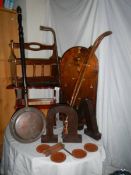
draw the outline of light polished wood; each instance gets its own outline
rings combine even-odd
[[[6,88],[7,86],[10,82],[10,72],[9,65],[8,61],[10,52],[9,44],[12,39],[16,41],[18,41],[17,22],[17,18],[16,13],[15,11],[7,10],[0,8],[0,148],[2,148],[3,139],[4,131],[11,117],[15,110],[14,108],[15,102],[15,95],[14,90],[9,90]]]

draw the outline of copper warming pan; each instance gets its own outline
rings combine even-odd
[[[19,34],[20,51],[21,59],[22,71],[23,87],[24,91],[25,107],[20,109],[15,112],[10,121],[9,125],[12,136],[18,141],[25,143],[29,143],[34,141],[40,138],[40,137],[43,133],[45,130],[45,126],[46,122],[45,117],[41,111],[33,107],[28,107],[27,97],[28,97],[27,87],[26,72],[25,58],[24,43],[23,31],[22,22],[22,18],[21,9],[19,6],[17,9],[18,16]]]

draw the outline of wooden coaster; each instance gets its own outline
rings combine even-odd
[[[44,153],[42,152],[50,147],[48,144],[41,144],[36,147],[36,151],[40,153]]]
[[[51,155],[50,159],[55,162],[57,163],[61,163],[61,162],[65,161],[66,157],[66,155],[62,152],[56,152],[52,154]]]
[[[85,150],[90,152],[94,152],[98,150],[98,146],[92,143],[86,143],[84,146],[84,148]]]
[[[87,152],[82,149],[75,149],[72,151],[72,155],[76,158],[84,158],[87,154]]]

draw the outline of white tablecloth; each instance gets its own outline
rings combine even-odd
[[[91,153],[88,152],[86,157],[81,159],[78,159],[74,158],[63,150],[62,150],[66,155],[67,156],[65,161],[61,163],[57,163],[50,161],[50,157],[46,157],[42,154],[38,153],[36,150],[37,145],[41,144],[40,139],[35,142],[26,144],[21,143],[17,141],[11,136],[9,128],[7,127],[4,140],[4,146],[2,162],[1,169],[1,174],[4,175],[69,175],[67,174],[74,175],[102,175],[102,165],[105,158],[105,152],[100,142],[102,141],[96,141],[93,139],[87,136],[82,133],[82,143],[66,143],[65,146],[69,151],[71,151],[76,148],[82,148],[83,150],[83,145],[86,143],[94,143],[98,145],[98,151]]]

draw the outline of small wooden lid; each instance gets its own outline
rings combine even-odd
[[[66,155],[62,152],[56,152],[52,154],[51,155],[50,159],[55,162],[57,163],[61,163],[61,162],[65,161],[66,157]]]
[[[98,150],[98,146],[95,144],[91,143],[87,143],[84,145],[84,149],[89,152],[94,152]]]
[[[87,154],[87,152],[82,149],[75,149],[72,151],[72,155],[76,158],[84,158]]]
[[[40,153],[44,153],[42,152],[50,147],[48,144],[41,144],[36,147],[36,151]]]

